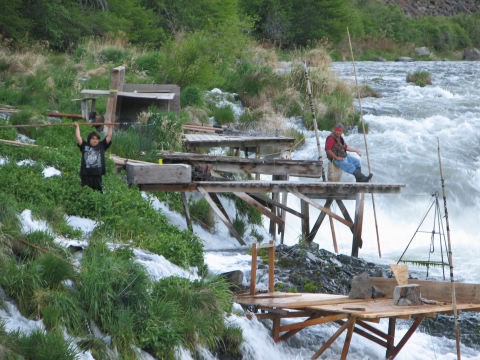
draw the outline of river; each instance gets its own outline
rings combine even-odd
[[[412,240],[404,259],[428,260],[435,208],[427,213],[435,193],[439,191],[441,211],[444,214],[437,145],[437,137],[440,141],[441,155],[448,207],[455,278],[459,281],[480,283],[480,149],[480,77],[480,62],[423,62],[397,63],[357,62],[357,73],[360,84],[367,84],[380,94],[381,98],[362,98],[364,117],[370,128],[367,138],[373,181],[379,183],[406,183],[400,195],[375,195],[382,258],[379,259],[371,195],[366,195],[363,235],[364,243],[359,256],[378,263],[396,263],[408,244]],[[254,359],[308,359],[338,327],[325,325],[303,330],[284,345],[270,346],[266,350],[247,357]],[[396,359],[456,359],[455,342],[417,331]],[[382,359],[385,355],[384,349],[354,334],[348,359]],[[225,254],[207,255],[207,262],[217,270],[249,267],[245,255]],[[317,159],[314,133],[309,131],[304,145],[293,152],[293,159]],[[422,88],[406,83],[406,74],[425,70],[431,74],[433,85]],[[352,237],[348,229],[336,222],[337,239],[340,253],[350,254]],[[297,218],[288,214],[285,243],[291,245],[297,243],[301,225]],[[353,82],[355,78],[352,63],[332,63],[332,70],[342,78]],[[363,134],[345,135],[346,143],[363,151],[362,166],[366,172],[367,164]],[[333,251],[329,225],[323,225],[315,240],[323,248]],[[334,359],[339,357],[343,341],[338,340],[321,358]],[[256,325],[243,324],[247,338],[259,338],[265,335]],[[461,346],[464,359],[480,359],[479,350]],[[435,252],[430,255],[432,260],[440,260],[440,246],[438,237],[434,240]],[[429,269],[431,278],[442,278],[441,267]],[[426,276],[426,268],[409,266],[418,276]],[[289,205],[297,209],[301,206],[293,197],[288,197]],[[404,322],[397,334],[397,340],[406,330],[409,322]],[[346,206],[353,215],[355,202],[349,201]],[[292,124],[305,131],[300,122],[292,119]],[[319,214],[310,206],[311,220]],[[320,132],[322,144],[329,132]],[[415,236],[415,232],[425,214],[425,220]],[[345,174],[344,181],[354,181],[353,177]],[[387,323],[383,321],[378,326],[386,331]]]

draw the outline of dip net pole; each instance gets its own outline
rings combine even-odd
[[[454,278],[453,269],[453,260],[451,243],[450,232],[449,220],[447,206],[446,193],[443,174],[441,158],[440,147],[440,141],[437,136],[438,150],[439,166],[441,179],[441,183],[443,195],[445,217],[447,232],[448,256],[450,271],[451,288],[454,319],[455,329],[456,333],[456,337],[457,359],[461,360],[460,340],[460,336],[458,320],[458,314],[456,300],[456,295]]]
[[[362,125],[362,129],[363,133],[367,159],[368,167],[368,173],[371,173],[370,161],[369,156],[368,146],[366,138],[365,125],[363,115],[362,106],[359,87],[358,82],[356,68],[350,36],[349,30],[347,26],[347,31],[350,49],[353,66],[355,78],[356,88],[357,95],[359,103],[360,116]],[[374,214],[376,233],[377,239],[378,253],[380,258],[382,257],[380,243],[378,224],[376,213],[376,207],[374,195],[373,193],[371,194],[372,198],[373,210]],[[368,181],[371,182],[371,179]]]

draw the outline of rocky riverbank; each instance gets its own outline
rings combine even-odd
[[[405,14],[410,17],[433,16],[453,16],[459,13],[465,13],[470,14],[475,12],[480,9],[480,2],[476,0],[384,0],[384,4],[396,4],[400,6]]]
[[[337,255],[323,249],[319,249],[318,245],[313,243],[307,246],[293,246],[279,245],[276,249],[275,286],[276,291],[307,292],[317,292],[347,295],[350,290],[353,276],[366,272],[371,276],[382,277],[394,277],[388,266],[368,262],[360,258],[355,258],[341,254]],[[465,312],[459,315],[461,343],[470,347],[480,349],[480,316],[476,313]],[[454,322],[453,316],[443,315],[438,315],[434,318],[429,318],[422,323],[420,330],[433,336],[455,339]],[[410,272],[410,278],[423,278],[424,274]],[[266,283],[268,276],[266,270],[260,281]],[[266,264],[260,264],[258,268],[267,270]]]

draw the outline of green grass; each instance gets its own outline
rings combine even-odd
[[[226,105],[227,106],[218,107],[214,107],[212,111],[213,117],[214,117],[217,124],[222,125],[233,123],[235,120],[233,109],[230,106]]]
[[[189,202],[189,208],[191,216],[193,221],[207,227],[212,228],[215,226],[215,221],[212,208],[204,198],[201,199],[195,202],[190,197]]]
[[[233,221],[232,224],[233,227],[242,238],[244,236],[247,229],[247,225],[245,220],[238,216],[238,213],[237,215]]]

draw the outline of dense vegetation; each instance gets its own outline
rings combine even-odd
[[[359,56],[367,50],[369,57],[374,52],[393,53],[392,48],[409,44],[416,46],[427,46],[434,50],[451,57],[451,51],[458,51],[471,46],[480,47],[480,14],[460,14],[450,18],[442,17],[407,18],[397,5],[384,6],[380,0],[306,0],[301,2],[273,0],[201,0],[193,2],[184,0],[33,0],[1,0],[2,10],[0,17],[0,35],[17,45],[27,45],[34,41],[45,41],[52,49],[74,51],[85,37],[124,34],[129,41],[136,44],[144,44],[156,50],[181,34],[222,34],[232,41],[239,34],[251,33],[256,39],[272,43],[281,48],[292,48],[309,45],[316,41],[322,40],[334,49],[339,44],[344,44],[347,25],[356,41],[364,44]]]

